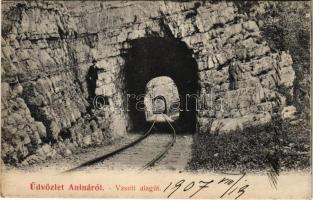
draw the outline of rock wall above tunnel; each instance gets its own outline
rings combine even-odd
[[[2,159],[6,162],[22,162],[31,163],[31,160],[42,159],[54,155],[54,150],[64,149],[67,153],[76,147],[103,143],[109,138],[125,134],[129,123],[129,117],[126,112],[120,109],[107,109],[102,112],[90,109],[91,103],[88,99],[86,75],[93,60],[97,60],[97,66],[103,70],[99,73],[95,90],[97,95],[103,95],[109,98],[109,108],[124,108],[126,91],[125,80],[125,61],[123,56],[131,47],[131,42],[136,39],[148,37],[159,37],[183,41],[191,51],[198,65],[199,91],[201,95],[214,96],[213,103],[223,102],[223,109],[207,109],[199,111],[197,115],[199,133],[222,132],[248,124],[256,124],[268,121],[274,106],[284,105],[284,98],[277,90],[278,86],[292,87],[294,76],[291,57],[287,52],[272,52],[268,45],[263,39],[256,23],[240,13],[232,2],[211,3],[207,2],[97,2],[61,2],[34,2],[15,1],[2,3],[2,85],[6,91],[20,91],[2,93]],[[228,69],[238,44],[247,49],[247,59],[239,62],[243,72],[238,80],[238,89],[230,90]],[[212,102],[201,102],[201,107],[209,106]],[[13,104],[18,108],[11,108]],[[32,155],[45,155],[38,157]]]

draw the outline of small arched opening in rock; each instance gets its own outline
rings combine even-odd
[[[131,41],[131,48],[126,51],[125,58],[125,73],[126,83],[125,88],[128,95],[127,101],[129,124],[128,131],[145,131],[150,123],[146,123],[144,109],[139,110],[135,108],[144,101],[145,91],[147,83],[155,77],[164,76],[170,77],[176,84],[180,98],[180,109],[179,120],[176,121],[176,126],[179,132],[192,133],[196,131],[196,99],[193,95],[198,95],[198,83],[197,66],[196,62],[192,56],[192,51],[188,48],[184,42],[173,39],[150,37],[152,38],[144,38]]]
[[[71,140],[72,139],[71,134],[69,130],[70,129],[62,129],[59,134],[59,136],[63,141],[67,139]]]
[[[171,78],[167,76],[161,76],[152,79],[147,83],[145,95],[144,99],[145,111],[145,118],[147,122],[156,122],[155,125],[156,130],[163,132],[167,132],[171,130],[171,126],[168,126],[167,122],[173,123],[179,119],[180,104],[180,100],[177,86]]]

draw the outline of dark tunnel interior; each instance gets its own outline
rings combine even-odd
[[[187,94],[192,95],[198,94],[198,85],[197,64],[192,56],[192,52],[184,42],[174,39],[158,38],[152,37],[150,38],[144,38],[131,41],[131,48],[125,52],[125,68],[126,88],[127,94],[132,94],[139,95],[145,93],[146,84],[153,78],[161,76],[167,76],[173,79],[173,80],[177,86],[180,98],[180,118],[174,123],[179,132],[190,133],[194,133],[196,130],[196,102],[195,98],[186,98]],[[127,103],[129,112],[128,111],[129,117],[133,126],[130,131],[145,131],[148,125],[145,119],[144,111],[140,111],[136,110],[136,104],[139,100],[143,100],[143,95],[142,95],[142,99],[129,98]]]

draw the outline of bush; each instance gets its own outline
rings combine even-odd
[[[255,127],[246,128],[242,131],[234,131],[227,134],[215,135],[208,134],[206,135],[198,135],[193,145],[192,159],[190,160],[188,168],[193,170],[206,169],[216,171],[237,171],[246,170],[250,171],[271,169],[278,166],[279,170],[302,169],[310,168],[310,130],[301,124],[293,125],[280,119],[274,119],[272,123]]]

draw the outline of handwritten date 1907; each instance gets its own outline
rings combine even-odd
[[[223,177],[223,178],[217,181],[213,179],[211,180],[205,181],[201,180],[197,182],[196,181],[192,181],[188,182],[184,179],[179,180],[175,183],[171,182],[167,185],[163,191],[165,193],[169,192],[167,198],[171,197],[174,193],[181,189],[183,193],[190,191],[189,192],[189,198],[193,197],[201,191],[207,188],[215,186],[219,186],[221,187],[226,185],[227,187],[223,194],[220,195],[220,198],[223,198],[225,196],[235,195],[233,197],[236,199],[243,195],[246,191],[246,189],[250,186],[247,184],[241,184],[242,181],[246,174],[244,173],[238,175],[242,175],[237,179],[232,179],[227,177]]]

